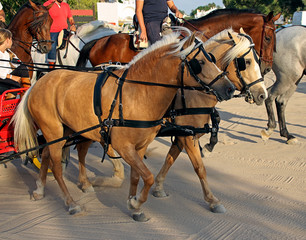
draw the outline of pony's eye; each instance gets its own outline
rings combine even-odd
[[[265,36],[265,42],[266,40],[269,44],[271,42],[271,38],[269,36]]]
[[[249,59],[247,59],[245,60],[246,66],[250,66],[251,64],[251,60]]]

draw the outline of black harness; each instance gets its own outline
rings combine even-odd
[[[103,160],[108,150],[108,147],[111,142],[110,136],[111,128],[114,127],[150,128],[160,125],[165,128],[169,129],[173,132],[178,132],[182,136],[187,136],[194,135],[198,133],[207,133],[211,131],[208,125],[203,128],[195,128],[191,126],[179,126],[166,120],[164,118],[153,121],[131,120],[124,119],[123,115],[122,92],[122,87],[125,82],[129,83],[164,87],[181,89],[182,95],[184,95],[184,89],[193,90],[199,90],[218,95],[211,87],[215,82],[226,74],[223,72],[219,75],[209,84],[205,84],[197,75],[201,72],[202,68],[200,62],[195,58],[201,51],[209,61],[213,62],[212,58],[204,49],[201,42],[196,42],[196,45],[188,55],[182,59],[181,66],[181,85],[173,85],[139,81],[126,79],[128,69],[125,69],[121,77],[118,76],[113,72],[116,68],[111,67],[103,70],[101,74],[97,78],[94,90],[94,96],[93,100],[94,106],[94,111],[99,120],[101,137],[104,141],[104,155],[102,159]],[[107,118],[102,120],[102,116],[103,114],[101,104],[102,97],[101,94],[101,90],[107,80],[111,76],[117,78],[117,82],[118,86]],[[191,75],[202,87],[192,87],[184,86],[183,82],[184,70],[187,67]],[[119,98],[119,119],[113,119],[112,117],[116,104]],[[187,60],[187,56],[197,49],[200,49],[191,60]],[[213,110],[203,109],[197,114],[207,114],[212,112]],[[194,109],[189,112],[195,112],[200,109]],[[181,114],[179,110],[175,114]],[[166,134],[164,130],[162,134]],[[172,110],[172,117],[174,112]]]
[[[253,97],[250,91],[250,87],[251,87],[256,84],[264,81],[264,79],[260,78],[255,81],[251,83],[247,84],[243,77],[242,78],[241,71],[247,70],[246,69],[246,62],[245,57],[251,50],[253,54],[255,60],[260,66],[260,60],[257,56],[254,46],[255,46],[251,37],[245,34],[240,33],[239,35],[246,37],[250,42],[250,45],[249,50],[240,57],[234,59],[236,70],[236,74],[241,83],[243,87],[240,94],[238,95],[233,96],[236,97],[245,97],[246,102],[253,101]],[[233,40],[235,46],[236,44],[233,39],[231,35],[229,33],[229,37]],[[227,65],[225,69],[227,69]]]

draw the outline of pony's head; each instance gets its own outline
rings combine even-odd
[[[164,36],[162,40],[158,41],[141,53],[135,56],[131,62],[125,67],[130,67],[140,60],[145,59],[158,62],[165,58],[172,59],[172,66],[174,66],[177,71],[177,80],[185,85],[194,86],[198,83],[207,90],[208,88],[215,93],[219,100],[227,100],[231,98],[235,89],[234,85],[230,82],[226,76],[215,64],[212,57],[207,53],[203,47],[203,42],[195,38],[195,34],[185,27],[173,27],[173,33]],[[182,39],[179,39],[182,35],[186,36]],[[143,64],[148,64],[147,62]]]
[[[246,35],[242,28],[239,34],[230,29],[227,29],[214,36],[205,43],[210,52],[214,54],[217,60],[217,64],[222,69],[229,72],[228,77],[233,82],[237,89],[247,96],[246,100],[251,103],[254,102],[259,105],[263,103],[267,96],[267,92],[264,84],[259,65],[259,58],[254,49],[254,45],[250,36]]]

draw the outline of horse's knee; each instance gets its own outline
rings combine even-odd
[[[149,185],[147,186],[152,186],[154,183],[154,175],[151,173],[149,176],[144,179],[145,184]]]

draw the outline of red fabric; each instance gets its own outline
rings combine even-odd
[[[52,7],[49,9],[49,13],[51,17],[53,20],[53,22],[51,26],[50,32],[59,32],[64,29],[66,29],[68,28],[67,19],[71,17],[72,17],[71,11],[69,6],[67,3],[63,2],[60,5],[60,6],[56,3],[54,3]],[[53,0],[48,0],[42,5],[47,6],[55,1]]]
[[[89,9],[79,10],[74,10],[72,9],[71,11],[72,15],[77,16],[93,16],[93,10]]]

